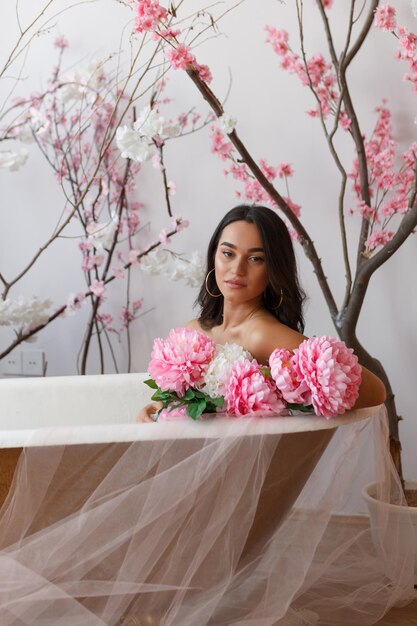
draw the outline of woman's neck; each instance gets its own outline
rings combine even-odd
[[[262,301],[258,300],[253,302],[238,305],[231,303],[225,302],[223,312],[223,320],[221,325],[224,331],[236,329],[241,326],[246,322],[252,319],[261,313],[265,313]]]

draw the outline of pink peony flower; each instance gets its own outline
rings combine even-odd
[[[178,396],[183,396],[188,388],[196,387],[202,383],[205,372],[215,352],[215,343],[204,334],[189,328],[171,329],[166,339],[155,339],[148,369],[149,374],[163,391],[171,391],[176,392]]]
[[[307,405],[311,404],[311,392],[309,387],[304,380],[300,381],[297,376],[294,366],[293,359],[294,354],[290,351],[285,349],[275,349],[269,359],[269,364],[271,371],[271,375],[274,380],[279,391],[286,402],[291,403]]]
[[[256,360],[246,360],[235,363],[231,371],[225,395],[225,405],[227,414],[232,416],[255,415],[260,415],[283,412],[286,406],[279,394],[273,381],[265,377],[260,370],[260,367]]]
[[[293,361],[298,380],[306,382],[311,392],[311,400],[315,413],[328,418],[334,415],[343,413],[353,406],[358,396],[361,379],[361,368],[358,363],[357,357],[353,354],[353,350],[346,347],[344,343],[333,338],[322,336],[305,340],[294,352]]]
[[[162,422],[182,420],[189,420],[190,418],[186,409],[186,405],[181,407],[172,409],[166,408],[161,410],[158,416],[157,421]]]

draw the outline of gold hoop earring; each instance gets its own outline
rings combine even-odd
[[[205,288],[207,292],[211,297],[216,298],[222,296],[222,293],[217,294],[213,294],[209,289],[208,284],[208,279],[211,273],[215,271],[215,268],[214,268],[208,272],[206,276],[205,283]]]

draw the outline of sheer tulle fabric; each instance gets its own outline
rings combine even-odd
[[[349,511],[351,496],[360,493],[362,469],[371,465],[380,485],[380,497],[386,500],[401,493],[387,454],[385,417],[381,415],[331,430],[278,435],[249,435],[251,420],[242,420],[240,434],[226,437],[25,448],[21,456],[10,493],[3,508],[0,523],[0,625],[111,626],[121,625],[238,626],[375,624],[392,604],[409,602],[413,593],[413,553],[403,545],[412,527],[382,509],[375,542],[367,525],[342,523],[336,514]],[[165,428],[151,423],[148,428]]]

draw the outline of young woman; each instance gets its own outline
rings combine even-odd
[[[285,224],[273,210],[262,206],[240,205],[230,210],[219,223],[209,243],[207,255],[207,274],[197,300],[201,310],[199,318],[190,321],[187,325],[207,335],[219,344],[236,343],[244,347],[261,363],[268,363],[269,355],[278,347],[293,350],[305,339],[302,306],[305,296],[299,284],[295,256],[291,240]],[[355,408],[378,405],[384,402],[387,393],[381,380],[363,367],[360,392]],[[152,421],[152,414],[161,407],[160,403],[150,403],[139,414],[140,421]]]

